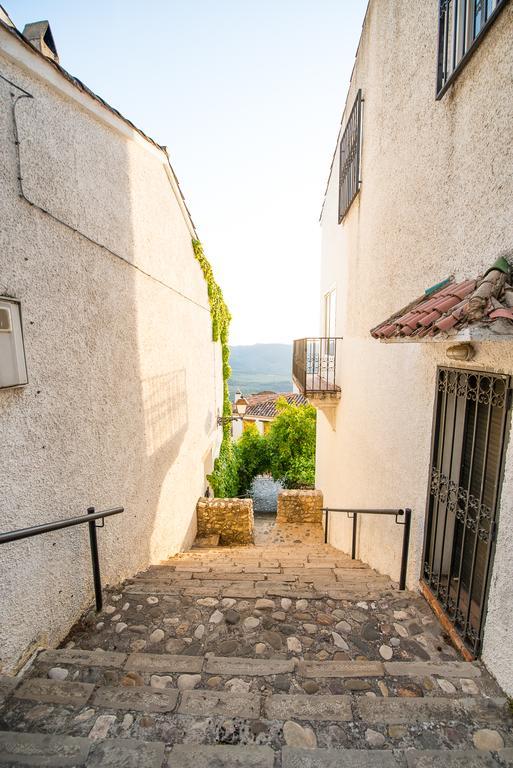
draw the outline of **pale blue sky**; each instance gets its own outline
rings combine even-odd
[[[237,344],[286,341],[318,333],[320,241],[319,215],[323,194],[367,0],[148,0],[143,3],[132,0],[94,0],[80,2],[64,0],[2,0],[18,28],[31,21],[49,18],[62,65],[161,144],[167,145],[198,232],[233,315],[231,342]]]

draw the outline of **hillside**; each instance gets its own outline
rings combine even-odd
[[[265,390],[277,392],[292,392],[291,368],[292,364],[292,346],[285,344],[256,344],[254,345],[243,345],[230,347],[230,362],[232,369],[232,375],[229,382],[230,394],[232,398],[239,387],[244,394],[250,394]]]

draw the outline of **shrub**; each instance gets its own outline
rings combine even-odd
[[[239,495],[245,494],[249,492],[252,481],[256,476],[267,473],[270,469],[269,462],[269,457],[268,442],[265,436],[260,434],[255,424],[250,424],[246,428],[241,436],[234,444],[234,451],[236,459]]]
[[[273,477],[277,480],[281,480],[287,488],[313,486],[315,481],[316,412],[314,407],[309,404],[299,406],[292,404],[288,404],[285,398],[279,398],[276,405],[279,414],[272,424],[267,437],[269,448],[270,467]]]

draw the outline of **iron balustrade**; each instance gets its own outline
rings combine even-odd
[[[337,349],[342,337],[320,337],[295,340],[293,348],[293,378],[294,382],[302,394],[319,394],[340,393],[340,387],[336,384],[337,370]]]
[[[440,0],[439,15],[437,80],[437,99],[441,98],[469,59],[500,12],[506,5],[509,0]]]
[[[399,589],[406,590],[406,582],[411,523],[412,510],[408,508],[402,509],[345,509],[324,507],[323,511],[325,514],[325,543],[328,543],[329,531],[329,516],[331,512],[338,513],[344,513],[353,521],[352,530],[351,560],[356,560],[356,542],[357,534],[358,516],[363,514],[387,516],[395,516],[395,524],[403,526],[403,534]]]
[[[94,507],[88,507],[86,515],[56,521],[0,534],[0,545],[29,538],[39,535],[82,524],[88,524],[91,556],[96,609],[98,613],[102,610],[103,604],[101,578],[98,549],[96,529],[104,527],[104,518],[123,513],[124,507],[117,507],[96,512]],[[96,524],[96,520],[103,520],[101,525]]]

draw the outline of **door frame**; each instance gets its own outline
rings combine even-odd
[[[468,661],[474,659],[480,654],[486,621],[490,585],[494,564],[505,468],[505,463],[511,430],[511,411],[513,398],[512,379],[510,374],[489,370],[469,368],[460,368],[439,364],[436,369],[435,388],[432,412],[430,453],[424,522],[422,557],[420,565],[419,583],[421,591],[454,644]],[[440,384],[442,372],[458,374],[496,377],[505,381],[504,414],[502,422],[502,438],[498,464],[497,485],[490,523],[490,532],[491,540],[485,568],[483,589],[477,640],[472,646],[458,630],[456,624],[433,590],[425,575],[425,557],[428,540],[429,525],[432,472],[434,465],[434,452],[440,427],[437,421],[437,412],[440,393]],[[454,550],[454,538],[452,544]]]

